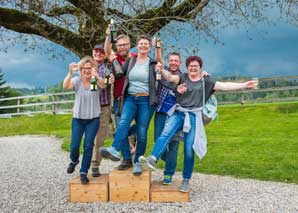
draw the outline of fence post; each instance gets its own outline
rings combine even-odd
[[[17,113],[21,112],[20,111],[19,104],[20,106],[20,99],[17,99]]]
[[[52,92],[51,96],[52,102],[52,112],[54,116],[56,113],[56,104],[54,103],[55,101],[54,95]]]
[[[242,90],[241,97],[241,101],[240,102],[242,107],[244,104],[244,90]]]

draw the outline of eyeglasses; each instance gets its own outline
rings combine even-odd
[[[83,66],[82,70],[92,71],[91,70],[93,69],[91,68],[84,68]]]
[[[126,43],[122,44],[116,44],[117,47],[124,47],[129,45],[129,43]]]
[[[187,67],[192,68],[199,68],[201,66],[199,65],[190,65]]]

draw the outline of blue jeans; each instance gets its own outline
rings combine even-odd
[[[126,143],[129,132],[131,122],[134,118],[136,121],[136,126],[137,138],[136,151],[134,161],[134,163],[138,162],[139,156],[144,155],[146,147],[147,141],[147,131],[149,127],[150,120],[154,111],[155,107],[150,106],[149,101],[149,96],[143,96],[137,97],[132,95],[128,95],[125,99],[124,102],[120,121],[117,128],[113,144],[112,145],[117,151],[121,151],[125,146],[129,146]]]
[[[183,112],[175,111],[174,114],[167,119],[165,126],[162,132],[160,137],[157,140],[154,146],[153,150],[151,154],[152,155],[157,159],[159,159],[167,147],[175,133],[183,129],[185,115]],[[188,133],[184,133],[184,154],[183,175],[183,179],[190,179],[191,177],[194,165],[194,152],[192,146],[194,142],[195,132],[196,128],[195,123],[196,125],[196,118],[194,113],[189,113],[191,127]]]
[[[123,156],[123,159],[127,159],[125,160],[131,159],[130,148],[129,143],[127,137],[125,142],[124,140],[124,144],[122,149],[121,152]],[[113,104],[114,112],[114,116],[116,124],[116,129],[118,129],[119,124],[121,117],[117,115],[118,113],[119,107],[118,109],[119,105],[119,101],[116,99],[115,98]],[[130,131],[129,134],[130,135],[131,135]]]
[[[165,161],[165,166],[164,175],[166,175],[173,176],[175,172],[177,163],[177,157],[178,153],[179,141],[175,140],[171,140],[167,148],[164,152],[161,157],[161,159]],[[161,134],[166,122],[167,117],[168,117],[166,113],[158,112],[155,113],[154,124],[154,140],[157,141],[157,139]]]
[[[72,131],[70,149],[70,158],[73,163],[77,163],[79,159],[79,151],[82,137],[85,132],[84,139],[83,152],[83,156],[81,166],[80,173],[84,173],[87,174],[90,167],[91,162],[94,143],[94,140],[97,133],[97,131],[99,127],[99,123],[100,121],[98,116],[97,118],[89,119],[81,119],[73,118],[72,121]]]

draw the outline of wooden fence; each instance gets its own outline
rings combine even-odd
[[[72,111],[72,107],[74,102],[74,91],[70,92],[50,93],[39,94],[37,95],[21,96],[16,97],[4,98],[0,99],[0,111],[3,110],[16,109],[15,112],[8,113],[4,113],[0,114],[1,117],[11,116],[18,115],[29,115],[39,113],[50,113],[54,114],[65,113],[69,113]],[[6,102],[14,103],[15,104],[9,105],[2,104]],[[35,101],[38,100],[38,102]]]
[[[17,115],[30,115],[38,113],[47,113],[56,114],[67,113],[71,113],[73,105],[74,99],[74,92],[61,92],[59,93],[49,93],[34,95],[24,96],[5,98],[0,99],[0,112],[0,117],[9,117]],[[261,92],[265,93],[272,92],[278,92],[287,91],[298,90],[298,86],[290,86],[286,87],[281,87],[271,88],[252,90],[242,90],[230,92],[216,92],[216,96],[218,97],[218,105],[231,104],[249,104],[254,103],[277,102],[294,101],[298,101],[298,97],[294,97],[270,98],[256,98],[258,99],[249,98],[252,94]],[[228,94],[237,94],[241,96],[234,101],[221,101],[219,97]],[[14,112],[5,113],[1,113],[1,112],[5,110],[11,110]],[[9,103],[6,106],[5,102]]]

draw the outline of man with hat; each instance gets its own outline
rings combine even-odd
[[[107,85],[107,87],[101,90],[100,95],[101,112],[100,117],[100,127],[98,130],[94,143],[94,147],[93,151],[91,167],[92,169],[92,177],[96,177],[100,176],[99,167],[102,158],[101,157],[98,150],[104,143],[105,138],[109,127],[109,123],[111,115],[111,110],[110,106],[111,102],[111,86],[114,82],[114,77],[115,76],[111,75],[110,80],[110,84]],[[105,78],[107,70],[108,69],[105,62],[106,58],[106,56],[103,45],[99,44],[98,44],[96,45],[95,45],[92,51],[92,55],[98,67],[98,73],[99,77]]]

